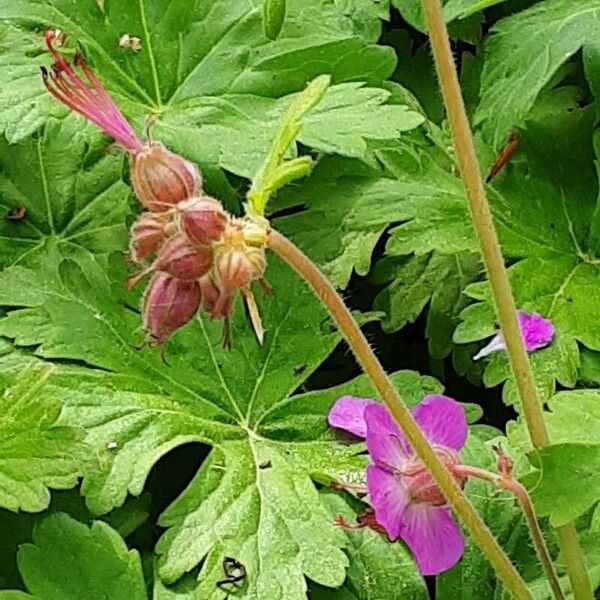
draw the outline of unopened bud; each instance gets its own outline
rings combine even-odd
[[[253,278],[253,266],[247,257],[245,251],[232,248],[225,248],[219,252],[215,262],[215,269],[218,285],[221,289],[228,293],[233,293],[248,286]]]
[[[266,269],[267,264],[266,257],[264,249],[260,248],[249,248],[245,253],[246,257],[249,262],[251,266],[252,274],[252,280],[258,279],[262,278]]]
[[[176,226],[168,216],[164,214],[148,213],[143,213],[134,224],[131,231],[130,254],[133,261],[140,263],[144,261],[158,251],[158,250],[167,238],[174,234]]]
[[[187,281],[196,280],[205,275],[211,268],[213,261],[213,251],[211,247],[207,246],[197,246],[192,244],[185,235],[177,235],[164,246],[153,267],[155,270],[165,272],[181,280]]]
[[[171,334],[191,320],[199,308],[201,296],[199,283],[192,281],[182,281],[162,272],[156,272],[153,277],[146,291],[144,299],[144,328],[157,342],[162,343],[168,339]]]
[[[152,212],[163,212],[171,208],[179,202],[196,195],[201,188],[202,180],[199,171],[195,165],[178,155],[169,151],[160,143],[151,143],[143,151],[131,156],[131,175],[133,188],[140,202]]]
[[[228,220],[228,216],[225,212],[220,202],[208,197],[192,198],[179,204],[181,228],[192,241],[198,244],[209,244],[219,240],[225,230]]]

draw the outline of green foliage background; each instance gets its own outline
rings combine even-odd
[[[271,256],[267,276],[277,293],[259,300],[266,331],[265,345],[257,346],[240,305],[235,312],[232,352],[221,349],[219,326],[200,316],[167,343],[164,362],[156,349],[140,349],[139,293],[125,291],[128,228],[140,209],[130,191],[126,161],[99,132],[58,105],[42,87],[38,66],[50,64],[41,33],[51,27],[68,33],[67,55],[79,47],[138,132],[153,118],[152,136],[201,166],[208,191],[236,212],[268,153],[282,115],[310,80],[325,73],[333,81],[322,100],[306,115],[288,157],[311,156],[316,164],[310,175],[280,190],[267,207],[273,222],[319,264],[357,312],[403,396],[412,404],[442,390],[465,402],[472,425],[464,462],[494,469],[490,445],[500,441],[515,459],[519,476],[530,487],[565,589],[569,589],[552,528],[576,519],[594,586],[600,585],[600,478],[600,210],[598,206],[598,95],[600,91],[600,0],[448,0],[444,6],[484,175],[512,130],[520,131],[519,151],[487,189],[518,305],[552,319],[558,331],[553,344],[531,356],[539,392],[546,406],[552,444],[542,452],[532,452],[520,415],[518,397],[503,353],[476,364],[471,358],[497,327],[435,78],[418,0],[229,0],[0,0],[0,401],[0,599],[87,599],[222,600],[223,557],[234,556],[247,568],[243,583],[230,589],[230,598],[344,600],[426,599],[435,586],[438,599],[504,599],[505,593],[477,548],[469,542],[461,563],[426,586],[401,542],[391,545],[373,531],[345,532],[332,524],[337,514],[351,521],[365,506],[350,495],[329,490],[331,481],[362,481],[366,460],[363,444],[352,444],[326,426],[327,409],[343,394],[374,397],[322,307],[289,268]],[[467,491],[539,600],[551,597],[513,499],[470,481]],[[142,49],[137,53],[118,47],[123,33],[140,37]],[[16,206],[26,207],[26,218],[17,222],[4,218]]]

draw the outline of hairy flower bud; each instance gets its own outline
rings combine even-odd
[[[180,218],[181,228],[192,241],[198,244],[209,244],[219,240],[225,230],[229,219],[220,202],[214,199],[207,197],[202,197],[198,198],[191,198],[182,202],[177,206],[180,213]]]
[[[132,227],[131,231],[130,254],[132,260],[138,263],[140,263],[155,254],[168,237],[170,237],[176,232],[176,226],[170,215],[151,213],[144,213],[138,219]]]
[[[153,267],[157,271],[163,271],[181,280],[187,281],[196,280],[205,275],[211,268],[213,260],[213,251],[211,247],[207,246],[197,246],[192,244],[185,235],[177,235],[163,247]]]
[[[168,339],[172,333],[192,319],[199,307],[201,296],[199,284],[195,281],[182,281],[162,272],[156,272],[153,277],[146,291],[144,299],[144,328],[155,341],[162,343]]]
[[[227,293],[234,293],[238,290],[247,287],[253,279],[253,266],[243,250],[232,248],[224,248],[218,254],[215,261],[215,269],[218,287]]]
[[[130,158],[132,184],[137,197],[145,207],[154,212],[163,212],[170,209],[179,202],[193,196],[201,189],[202,181],[199,171],[195,165],[176,154],[168,150],[161,143],[155,142],[146,146],[143,151],[135,154]]]
[[[249,248],[246,252],[246,257],[249,262],[251,266],[252,272],[252,279],[254,280],[263,277],[267,265],[265,252],[263,248]]]

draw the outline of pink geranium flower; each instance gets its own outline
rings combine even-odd
[[[529,314],[523,311],[517,311],[517,318],[527,352],[531,352],[549,345],[554,337],[555,329],[551,321],[544,318],[537,313]],[[502,332],[498,331],[491,341],[474,356],[472,360],[478,360],[495,352],[506,351],[506,343]]]
[[[329,415],[329,424],[366,438],[368,451],[373,462],[367,468],[367,487],[377,523],[383,527],[391,540],[402,539],[411,550],[421,575],[436,575],[451,568],[462,556],[464,549],[464,538],[440,490],[385,407],[373,401],[345,396],[337,401]],[[439,457],[451,471],[460,464],[458,454],[467,439],[468,429],[464,411],[459,403],[445,396],[429,396],[413,409],[413,416]],[[457,472],[456,477],[460,485],[464,485],[466,479]]]

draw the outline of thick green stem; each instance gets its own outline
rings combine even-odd
[[[292,267],[308,282],[329,312],[335,321],[362,368],[369,378],[417,454],[428,468],[450,505],[465,525],[473,539],[486,555],[499,577],[513,597],[519,600],[531,600],[532,596],[524,582],[467,497],[457,484],[454,478],[432,449],[397,391],[389,379],[352,315],[337,292],[315,265],[291,242],[279,233],[272,230],[269,237],[269,247]]]
[[[470,205],[472,218],[491,287],[500,326],[504,336],[511,365],[520,395],[524,416],[532,443],[535,448],[542,448],[550,442],[530,365],[517,320],[517,311],[481,176],[467,115],[465,109],[447,32],[439,0],[423,0],[423,4],[438,76],[452,132],[461,172]],[[569,524],[558,529],[559,538],[573,592],[576,600],[593,600],[593,594],[574,525]]]

